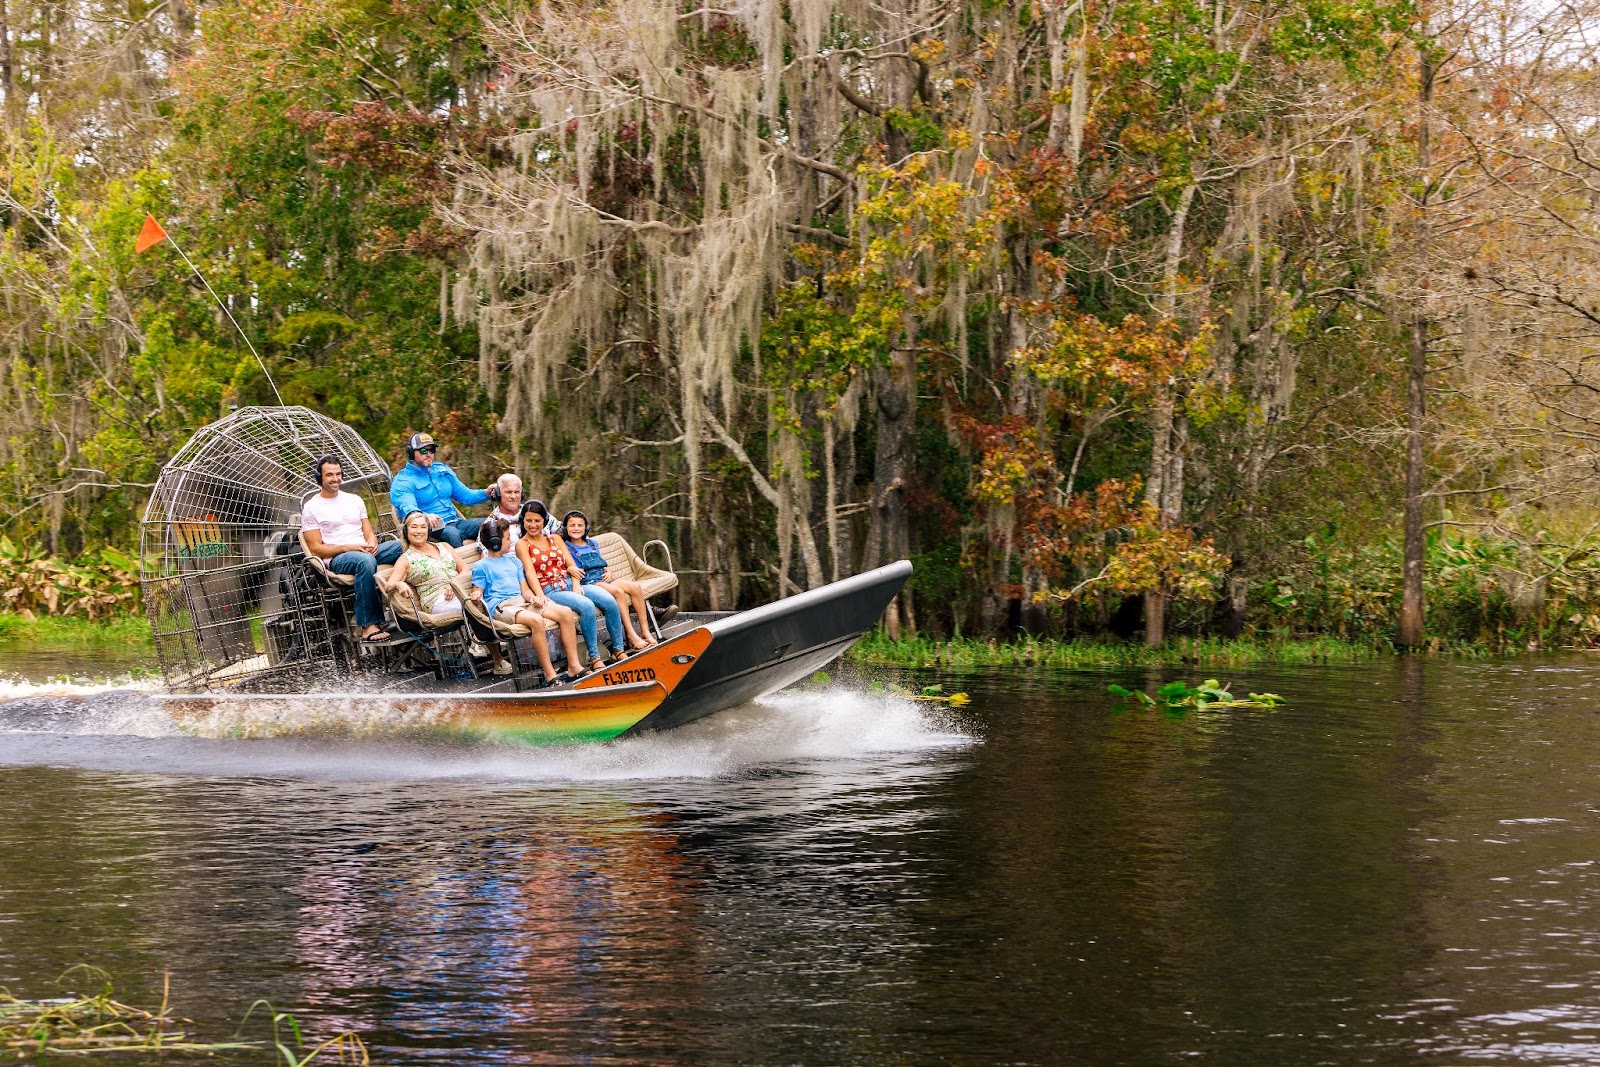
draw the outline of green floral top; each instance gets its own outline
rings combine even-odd
[[[408,562],[407,581],[416,591],[420,602],[427,611],[458,572],[458,563],[453,553],[441,546],[438,556],[433,556],[415,548],[408,548],[404,556]]]

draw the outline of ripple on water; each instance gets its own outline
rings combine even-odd
[[[548,749],[432,738],[413,724],[353,721],[333,703],[261,729],[280,735],[259,740],[181,735],[137,688],[26,694],[20,712],[0,703],[0,784],[10,802],[0,826],[0,984],[38,989],[70,962],[110,963],[128,995],[156,1001],[167,969],[180,1011],[227,1035],[255,997],[268,996],[322,1033],[351,1028],[368,1034],[383,1064],[589,1062],[648,1063],[1162,1063],[1185,1059],[1222,1064],[1600,1062],[1600,794],[1593,771],[1600,724],[1590,697],[1600,672],[1583,659],[1504,664],[1381,661],[1363,666],[1227,672],[1235,690],[1283,693],[1282,710],[1178,715],[1109,706],[1105,683],[1159,685],[1163,672],[987,674],[961,678],[974,703],[956,717],[903,699],[836,688],[786,695],[672,732],[600,746]]]

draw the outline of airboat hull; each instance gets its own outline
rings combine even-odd
[[[909,561],[901,561],[779,601],[715,619],[703,625],[710,644],[658,707],[625,732],[629,735],[674,728],[776,691],[809,676],[841,654],[873,627],[913,571]]]
[[[506,739],[539,745],[608,741],[627,731],[660,705],[667,693],[662,685],[647,682],[584,692],[568,689],[522,693],[463,692],[430,694],[416,693],[326,692],[295,694],[220,693],[158,697],[174,721],[244,736],[271,730],[278,724],[317,720],[316,712],[326,711],[331,721],[379,722],[428,730],[492,734]]]
[[[633,672],[648,671],[670,681],[664,698],[654,708],[614,736],[629,736],[671,729],[767,695],[807,677],[836,658],[872,628],[913,571],[909,561],[902,561],[750,610],[720,615],[699,623],[691,616],[691,628],[613,669],[587,678],[574,687],[580,693],[601,693],[638,679]]]
[[[326,709],[330,717],[421,728],[483,732],[526,743],[555,744],[608,741],[628,731],[655,710],[687,674],[712,641],[707,628],[695,627],[569,687],[533,688],[538,682],[526,675],[503,679],[494,676],[463,683],[439,683],[429,679],[415,688],[389,686],[357,691],[345,688],[299,693],[255,693],[241,691],[159,696],[169,714],[180,722],[243,733],[268,724],[316,720],[315,712]]]

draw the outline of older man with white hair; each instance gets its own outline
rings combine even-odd
[[[491,513],[505,525],[505,547],[507,556],[513,554],[516,541],[520,538],[522,532],[519,522],[523,498],[523,486],[519,477],[513,473],[504,473],[496,481],[497,499],[495,508]]]

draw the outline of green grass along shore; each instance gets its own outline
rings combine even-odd
[[[35,616],[31,614],[0,612],[0,646],[17,645],[75,648],[115,646],[132,649],[153,649],[149,621],[141,614],[118,615],[108,620],[92,621],[76,616]]]
[[[1161,648],[1151,648],[1137,642],[1086,639],[1064,640],[1024,637],[1010,642],[962,638],[938,640],[920,636],[895,640],[876,630],[859,641],[847,655],[857,665],[923,668],[973,669],[1030,666],[1067,669],[1204,666],[1230,667],[1344,664],[1371,661],[1394,653],[1387,644],[1358,643],[1333,637],[1174,638]],[[1486,656],[1488,651],[1469,646],[1440,649],[1451,655]]]
[[[1163,647],[1151,649],[1139,643],[1086,639],[1067,640],[1024,638],[1007,642],[971,638],[935,639],[923,636],[893,640],[880,631],[869,634],[848,652],[849,661],[859,665],[925,668],[1007,668],[1018,665],[1076,669],[1201,665],[1240,667],[1256,665],[1301,665],[1371,661],[1393,653],[1387,644],[1356,643],[1331,637],[1176,638]],[[130,614],[96,622],[72,616],[29,617],[18,613],[0,613],[0,647],[21,645],[72,648],[117,647],[130,650],[152,649],[148,623],[142,615]],[[1484,656],[1491,653],[1474,645],[1441,649],[1451,655]]]

